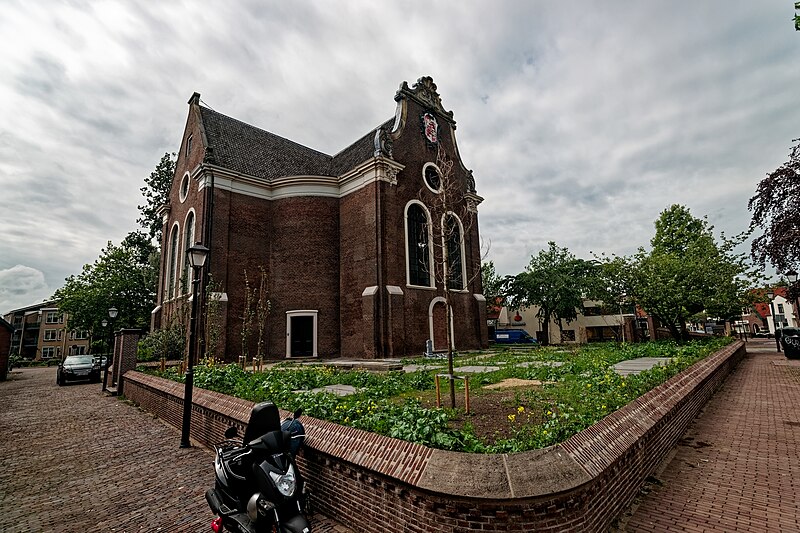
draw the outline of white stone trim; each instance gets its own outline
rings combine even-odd
[[[282,177],[267,181],[261,178],[237,173],[221,167],[206,165],[197,167],[193,174],[200,190],[211,185],[213,172],[214,187],[223,190],[267,200],[277,200],[287,198],[308,196],[340,198],[359,190],[372,183],[383,181],[393,185],[397,185],[397,175],[405,166],[384,156],[370,159],[341,176],[323,176],[303,175]]]
[[[436,346],[434,335],[434,323],[433,310],[436,304],[440,303],[444,304],[447,312],[447,303],[444,297],[439,296],[432,299],[429,305],[428,317],[429,319],[429,337],[435,347]],[[448,325],[450,332],[450,345],[451,349],[455,350],[454,339],[453,319],[452,306],[448,313]]]
[[[369,296],[377,295],[378,287],[377,285],[375,286],[369,286],[365,288],[362,292],[362,297]]]
[[[318,310],[294,310],[286,312],[286,358],[291,358],[291,318],[296,317],[311,316],[313,320],[313,340],[312,357],[318,357],[317,344],[318,346]]]

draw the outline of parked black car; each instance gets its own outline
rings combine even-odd
[[[75,356],[69,356],[59,363],[56,381],[59,386],[64,385],[67,381],[84,380],[88,380],[94,382],[99,382],[101,366],[91,355],[77,355]]]

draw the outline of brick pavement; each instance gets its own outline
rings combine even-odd
[[[180,436],[177,430],[127,403],[101,393],[99,384],[72,384],[60,388],[55,383],[55,368],[23,368],[10,373],[9,381],[0,383],[0,531],[12,533],[23,532],[210,532],[211,513],[204,499],[205,490],[213,484],[213,452],[203,447],[179,448]],[[318,514],[311,518],[315,533],[350,533],[348,529]]]
[[[635,532],[689,531],[694,532],[800,532],[800,400],[800,362],[787,360],[776,352],[774,341],[748,341],[748,354],[696,419],[647,489],[649,493],[641,497],[621,523],[620,530]]]

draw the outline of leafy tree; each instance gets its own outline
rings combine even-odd
[[[150,238],[160,242],[162,230],[162,221],[158,213],[159,208],[168,202],[173,179],[176,167],[176,154],[165,153],[149,177],[145,179],[145,186],[140,189],[146,201],[144,205],[137,206],[142,215],[136,220],[147,232]]]
[[[495,267],[492,260],[481,264],[481,274],[483,294],[486,299],[487,312],[496,306],[505,305],[504,286],[504,280],[500,276],[496,274]]]
[[[734,253],[734,248],[744,240],[743,235],[731,240],[722,239],[722,244],[717,244],[707,220],[694,218],[687,207],[674,205],[661,213],[655,224],[656,232],[651,241],[652,249],[648,252],[641,248],[633,257],[629,258],[627,283],[634,301],[668,328],[676,340],[689,338],[685,323],[693,316],[702,313],[726,319],[739,315],[750,300],[749,290],[759,275],[746,263],[744,255]]]
[[[589,289],[595,267],[592,263],[575,257],[568,249],[558,247],[555,242],[550,241],[548,249],[540,251],[538,255],[532,256],[529,264],[525,271],[507,280],[508,292],[512,305],[519,306],[538,306],[537,316],[542,324],[543,344],[549,343],[549,326],[551,319],[555,319],[561,329],[563,320],[569,322],[577,317],[577,311],[583,307],[583,299]]]
[[[800,270],[800,144],[796,144],[790,149],[789,160],[767,175],[757,186],[756,193],[748,202],[748,209],[752,212],[751,229],[760,228],[764,233],[753,240],[751,247],[753,260],[763,267],[768,260],[778,271]]]
[[[139,231],[128,234],[118,247],[109,241],[107,247],[103,249],[99,258],[92,264],[85,264],[81,273],[67,277],[64,286],[56,291],[53,298],[57,300],[60,310],[69,314],[69,327],[73,329],[85,329],[95,332],[101,331],[101,321],[108,318],[108,308],[115,307],[120,311],[114,322],[115,327],[130,327],[147,329],[155,299],[155,289],[159,266],[152,261],[156,250],[147,235]]]

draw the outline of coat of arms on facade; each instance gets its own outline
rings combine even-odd
[[[423,131],[426,138],[431,144],[437,144],[438,140],[438,124],[435,116],[430,113],[426,113],[422,115]]]

